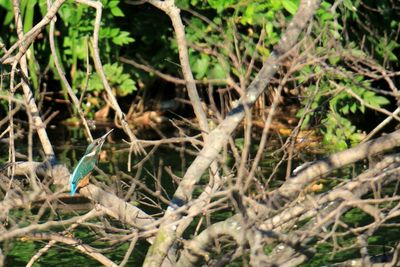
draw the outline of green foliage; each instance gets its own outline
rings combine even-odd
[[[261,63],[269,56],[273,46],[278,42],[280,34],[280,24],[282,24],[282,18],[289,20],[291,15],[295,13],[299,4],[299,0],[282,1],[284,0],[254,1],[224,0],[224,1],[209,0],[205,2],[184,0],[177,2],[180,6],[188,8],[191,5],[205,13],[208,17],[200,16],[191,16],[188,20],[186,30],[188,42],[191,48],[189,52],[191,66],[196,79],[225,79],[229,77],[238,80],[250,79],[245,76],[249,62],[253,58],[256,63]],[[264,37],[260,36],[262,28],[265,32]],[[261,37],[261,45],[256,46]]]
[[[191,63],[192,67],[192,70],[195,74],[195,78],[197,79],[201,79],[206,76],[208,70],[210,65],[210,56],[204,54],[202,55],[201,55],[197,58],[194,56],[191,57],[192,61]]]
[[[90,39],[93,35],[95,15],[95,10],[88,6],[72,1],[68,1],[62,5],[58,13],[60,21],[56,25],[57,30],[56,35],[56,49],[64,70],[75,92],[80,92],[82,81],[86,76],[86,60],[92,56],[89,54],[91,44]],[[119,66],[115,63],[122,47],[133,43],[134,41],[129,32],[121,29],[118,25],[118,18],[125,17],[118,0],[103,0],[103,13],[99,35],[99,44],[102,62],[105,64],[106,75],[118,96],[124,96],[136,90],[136,87],[131,74],[123,72],[123,68]],[[29,71],[36,97],[40,97],[39,90],[41,85],[39,83],[40,79],[39,74],[43,72],[43,68],[49,64],[49,44],[47,38],[43,38],[38,42],[36,42],[31,46],[28,61]],[[24,30],[26,32],[31,29],[34,23],[38,22],[47,11],[47,2],[44,0],[21,0],[20,5]],[[11,44],[16,41],[16,34],[11,34],[14,28],[12,5],[11,1],[0,0],[0,12],[6,12],[4,17],[1,31],[2,41],[7,45]],[[89,83],[87,94],[85,97],[92,98],[93,94],[103,90],[99,79],[96,80],[97,73]],[[55,77],[59,77],[54,65],[51,60],[49,66]],[[64,90],[64,95],[67,99],[67,94]],[[5,31],[8,26],[9,31]]]
[[[234,0],[209,0],[207,1],[211,8],[215,9],[219,13],[228,8],[234,5],[236,1]]]
[[[63,38],[63,64],[69,67],[73,87],[76,92],[83,90],[86,79],[86,69],[84,64],[87,60],[90,43],[88,41],[88,36],[92,36],[94,28],[94,10],[84,5],[71,3],[61,6],[60,15],[63,19],[64,25],[68,31],[68,35]],[[135,84],[129,73],[123,73],[123,68],[116,63],[113,63],[119,55],[119,51],[118,47],[131,44],[134,40],[127,31],[124,31],[117,27],[116,18],[125,16],[122,11],[118,6],[120,1],[102,1],[104,9],[104,14],[101,23],[105,25],[100,28],[99,37],[101,58],[103,59],[105,73],[108,81],[115,90],[116,94],[120,96],[124,96],[136,90]],[[104,87],[101,80],[95,73],[89,81],[87,90],[89,98],[92,97],[91,93],[96,93],[102,91]]]
[[[13,18],[12,7],[12,1],[5,0],[1,0],[0,3],[0,7],[4,8],[6,11],[6,17],[5,15],[1,24],[5,26],[8,25],[12,22]]]
[[[365,6],[373,7],[375,9],[380,11],[378,12],[371,12],[371,10],[364,10],[361,12],[357,12],[360,8],[360,0],[356,1],[352,1],[346,0],[344,3],[345,8],[355,12],[346,13],[346,18],[345,23],[353,28],[352,35],[352,39],[357,42],[363,42],[364,50],[368,52],[373,57],[381,62],[384,66],[388,67],[398,65],[398,52],[394,50],[400,47],[398,35],[398,28],[399,24],[398,15],[394,10],[398,9],[398,4],[388,0],[377,1],[367,0],[363,0]],[[369,33],[365,34],[366,29]],[[367,15],[362,15],[364,13]]]
[[[379,108],[390,103],[388,99],[371,90],[371,81],[368,76],[355,72],[354,69],[348,68],[348,58],[362,62],[367,56],[362,50],[358,49],[354,42],[350,42],[347,47],[342,47],[343,26],[338,24],[337,15],[333,15],[330,11],[331,5],[324,1],[317,13],[317,18],[319,22],[316,31],[320,32],[320,39],[321,45],[315,49],[315,54],[322,58],[327,58],[326,64],[321,64],[307,65],[296,73],[296,78],[299,83],[304,85],[305,87],[301,102],[304,108],[309,104],[309,113],[305,112],[305,108],[300,109],[297,115],[300,117],[304,116],[302,127],[306,128],[318,125],[323,137],[323,142],[326,148],[333,151],[338,151],[346,149],[360,142],[364,136],[358,128],[353,124],[352,119],[358,115],[365,114],[367,106],[375,108]],[[356,9],[355,4],[345,0],[344,5],[348,9],[347,12],[354,12]],[[318,86],[315,85],[315,80],[309,78],[315,76],[318,80]],[[331,45],[334,41],[335,45]]]
[[[336,151],[344,150],[361,141],[364,136],[349,119],[352,115],[363,114],[366,110],[364,103],[379,108],[390,103],[388,99],[373,92],[368,89],[368,83],[363,82],[364,77],[358,76],[354,80],[345,78],[336,77],[338,83],[341,88],[346,88],[350,90],[360,98],[364,102],[360,102],[350,94],[344,90],[337,93],[338,87],[331,84],[332,80],[322,80],[319,87],[313,86],[309,86],[307,91],[308,93],[302,100],[304,107],[312,99],[310,107],[312,112],[305,114],[305,108],[300,109],[297,115],[300,117],[305,116],[302,127],[306,128],[313,125],[313,122],[318,121],[323,125],[320,128],[323,138],[323,142],[326,147],[331,150]]]
[[[288,1],[283,0],[281,1],[282,5],[286,11],[287,11],[291,14],[294,15],[296,13],[299,2],[299,1],[288,0]]]
[[[131,93],[136,89],[135,82],[131,79],[129,75],[123,72],[123,67],[115,63],[113,64],[108,64],[104,65],[104,71],[106,75],[107,80],[109,81],[110,85],[114,90],[118,96],[125,96]],[[97,73],[90,77],[88,84],[87,91],[90,92],[99,92],[104,88],[101,79]],[[84,79],[81,80],[84,81]]]
[[[371,78],[348,67],[353,59],[360,62],[377,57],[385,62],[397,61],[396,50],[399,46],[395,38],[388,38],[379,32],[374,35],[363,36],[373,49],[366,49],[351,39],[357,35],[352,35],[353,26],[347,24],[351,20],[364,34],[363,21],[359,18],[360,1],[346,1],[337,7],[338,12],[332,12],[332,4],[328,1],[322,1],[320,7],[317,11],[311,38],[318,38],[317,48],[310,53],[319,58],[326,58],[325,62],[306,65],[295,74],[297,83],[304,87],[301,103],[305,107],[311,100],[311,112],[306,115],[303,107],[297,116],[306,116],[302,128],[318,126],[326,148],[333,151],[343,150],[356,144],[364,138],[364,134],[359,130],[354,122],[354,118],[366,113],[367,106],[381,108],[390,103],[389,99],[372,91]],[[190,62],[196,79],[232,78],[237,81],[245,79],[243,76],[246,71],[246,59],[253,56],[256,64],[264,61],[270,54],[274,45],[278,42],[281,33],[282,17],[289,19],[296,12],[299,1],[272,0],[268,1],[241,1],[237,0],[213,1],[182,0],[178,3],[183,7],[201,10],[208,20],[192,15],[187,21],[187,33],[189,44],[195,44],[190,51]],[[399,24],[392,16],[382,18],[386,22],[385,34],[393,36]],[[391,14],[388,1],[383,1],[377,4],[379,9]],[[266,33],[261,46],[256,47],[261,28]],[[379,18],[369,24],[379,24]],[[375,14],[370,14],[370,18],[374,18]],[[369,54],[370,50],[377,54]],[[374,5],[371,1],[368,5]],[[317,79],[319,84],[315,86]]]
[[[118,6],[119,4],[119,0],[115,0],[108,2],[109,1],[103,1],[106,5],[108,3],[108,5],[107,5],[111,12],[114,17],[124,17],[124,15],[122,11]]]
[[[398,61],[398,58],[394,52],[395,49],[399,47],[400,47],[400,44],[396,42],[393,40],[388,41],[387,39],[381,39],[383,40],[379,40],[376,44],[375,51],[380,55],[383,57],[384,57],[390,61]]]
[[[327,117],[322,121],[324,128],[322,131],[323,137],[323,144],[328,148],[332,150],[346,150],[349,146],[349,141],[352,144],[357,143],[362,140],[362,135],[357,130],[355,126],[351,124],[351,122],[345,118],[333,113],[328,113]]]

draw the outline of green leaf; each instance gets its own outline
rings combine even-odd
[[[389,100],[382,96],[374,96],[374,97],[369,99],[370,104],[376,107],[381,107],[381,106],[389,104],[390,102]]]
[[[192,68],[192,69],[195,74],[196,79],[202,79],[206,74],[207,73],[210,61],[210,59],[208,55],[203,55],[205,54],[201,55],[201,58],[197,59],[194,64]]]
[[[244,147],[244,138],[236,138],[234,141],[236,146],[237,146],[238,149],[242,151]]]
[[[332,35],[335,39],[340,40],[342,36],[341,35],[336,29],[331,29],[329,30]]]
[[[376,97],[375,96],[375,93],[371,91],[365,91],[364,95],[363,93],[363,98],[368,101],[372,98]]]
[[[258,46],[258,51],[264,58],[268,58],[270,55],[270,50],[267,48],[263,46]]]
[[[107,6],[110,8],[113,8],[118,6],[119,2],[120,1],[110,1]]]
[[[362,113],[365,113],[365,105],[360,105],[359,108]]]
[[[118,62],[113,64],[104,64],[104,70],[106,77],[112,88],[116,89],[117,95],[120,96],[125,96],[131,93],[136,90],[137,90],[136,83],[131,79],[129,74],[122,72],[124,71],[122,66],[118,65]],[[103,90],[103,86],[102,82],[100,78],[97,74],[91,76],[89,82],[87,90],[89,92],[94,91],[98,91]]]
[[[337,65],[337,64],[340,60],[340,56],[334,55],[335,56],[330,56],[328,59],[331,65]]]
[[[112,36],[110,37],[115,37],[120,33],[120,29],[118,28],[108,28],[108,30],[109,30],[107,35]],[[107,37],[106,35],[105,37]]]
[[[355,102],[350,106],[350,110],[352,113],[356,113],[358,104]]]
[[[224,10],[230,6],[235,3],[235,0],[209,0],[207,1],[212,8],[216,9],[218,13],[220,13]]]
[[[113,43],[120,46],[134,42],[134,39],[129,36],[130,34],[130,33],[125,31],[121,31],[119,35],[113,38],[112,39]]]
[[[321,16],[320,14],[320,19],[323,21],[331,20],[335,17],[333,13],[331,12],[324,12]]]
[[[357,10],[355,6],[353,4],[351,0],[344,0],[343,3],[346,8],[352,11],[356,11]]]
[[[301,129],[305,129],[309,126],[311,118],[311,117],[310,115],[306,115],[302,123],[301,128]]]
[[[3,26],[6,25],[10,24],[13,20],[14,16],[13,15],[13,10],[12,1],[8,0],[1,0],[0,2],[0,6],[7,10],[7,13],[5,17],[3,22]]]
[[[345,115],[347,115],[349,112],[349,107],[350,109],[349,105],[346,105],[341,108],[341,112]]]
[[[298,7],[298,3],[297,5],[294,1],[288,0],[282,0],[281,2],[285,10],[289,12],[290,14],[294,15],[296,12]]]
[[[130,79],[125,79],[119,87],[117,92],[119,96],[125,96],[132,92],[137,90],[137,89],[136,85],[134,81]]]
[[[271,7],[272,11],[280,10],[281,9],[282,1],[283,0],[271,0],[270,3],[271,3]]]
[[[122,11],[119,7],[115,7],[111,8],[111,13],[116,17],[124,17],[124,15]]]
[[[242,17],[240,22],[243,24],[248,24],[252,25],[254,24],[253,21],[255,13],[255,5],[251,4],[247,6],[245,11]]]
[[[339,140],[339,142],[337,142],[336,146],[339,152],[340,151],[347,149],[348,147],[347,143],[343,140]]]
[[[273,32],[273,24],[271,22],[267,22],[265,27],[266,29],[267,36],[272,36]]]
[[[176,0],[175,2],[177,6],[181,9],[188,9],[190,6],[189,0]]]
[[[208,77],[211,79],[222,79],[226,78],[226,73],[223,67],[218,63],[214,65],[214,66],[210,71]]]
[[[365,55],[364,51],[357,49],[351,49],[350,52],[351,55],[357,57],[364,57]]]

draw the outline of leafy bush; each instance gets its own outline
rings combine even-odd
[[[95,15],[95,10],[82,4],[78,4],[72,1],[68,1],[62,5],[58,13],[61,20],[57,23],[56,42],[57,54],[75,92],[78,94],[86,89],[84,84],[87,77],[86,63],[87,59],[91,57],[90,52],[90,39],[93,34]],[[125,72],[123,68],[115,63],[119,55],[121,47],[133,43],[134,39],[130,35],[130,33],[119,28],[117,19],[124,16],[123,11],[119,8],[120,0],[102,0],[103,8],[102,24],[100,29],[99,38],[100,55],[102,60],[107,78],[118,96],[124,96],[136,90],[135,83],[129,73]],[[36,97],[39,97],[39,89],[42,85],[39,84],[40,74],[44,72],[43,67],[48,65],[53,73],[55,78],[59,76],[51,59],[49,61],[49,44],[47,38],[41,38],[31,46],[28,58],[30,76],[32,80],[32,84],[36,91]],[[20,4],[25,33],[29,30],[35,22],[42,18],[47,13],[47,2],[44,0],[22,0]],[[3,40],[7,40],[6,45],[15,42],[16,35],[7,31],[5,25],[12,29],[14,28],[13,14],[11,1],[4,0],[0,0],[0,7],[6,11],[3,22],[3,27],[1,33]],[[95,73],[89,82],[85,97],[90,98],[102,91],[103,87],[97,75]],[[69,97],[64,89],[64,98]]]
[[[123,72],[123,67],[117,64],[119,63],[115,63],[113,64],[106,64],[103,66],[106,77],[109,82],[111,87],[114,91],[116,95],[121,96],[125,96],[131,93],[136,89],[135,82],[131,79],[129,75]],[[96,73],[90,77],[87,88],[87,92],[100,92],[103,88],[103,84],[98,74]],[[81,81],[84,82],[85,78],[82,73]],[[84,89],[84,84],[81,84],[81,88]]]
[[[324,0],[316,15],[319,22],[317,26],[321,44],[315,50],[316,57],[327,60],[311,65],[307,65],[296,74],[297,80],[304,88],[301,100],[303,108],[299,110],[297,117],[305,116],[302,127],[306,128],[321,124],[319,128],[323,138],[323,143],[328,149],[336,151],[346,149],[362,140],[364,136],[352,122],[351,118],[358,114],[365,114],[367,105],[373,108],[379,108],[390,103],[388,99],[378,94],[372,90],[371,79],[367,76],[351,68],[352,60],[362,62],[368,60],[369,56],[357,48],[355,44],[351,42],[344,48],[343,43],[344,28],[338,22],[337,17],[330,12],[331,5]],[[357,9],[349,1],[345,1],[344,6],[349,17]],[[310,110],[306,112],[308,104]]]
[[[242,1],[228,0],[222,1],[210,0],[205,2],[188,0],[178,2],[182,8],[188,8],[192,5],[194,9],[200,10],[202,15],[196,13],[188,19],[186,31],[190,47],[190,62],[196,79],[224,79],[230,77],[248,82],[249,78],[246,74],[251,58],[254,57],[256,63],[260,63],[267,58],[274,45],[278,42],[282,20],[290,20],[290,15],[295,13],[298,5],[298,1],[279,1],[275,0],[265,1]],[[266,33],[264,37],[259,35],[263,28]],[[262,45],[257,45],[261,37]]]

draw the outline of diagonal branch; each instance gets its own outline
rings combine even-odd
[[[148,2],[166,13],[169,17],[172,23],[176,37],[180,62],[190,101],[199,124],[200,129],[202,132],[203,140],[207,142],[209,130],[207,118],[202,106],[198,93],[195,80],[190,66],[187,41],[186,39],[184,27],[180,14],[180,9],[175,4],[175,0],[168,0],[163,2],[156,0],[148,0]],[[222,180],[219,174],[217,161],[213,161],[209,163],[210,167],[212,178],[202,194],[197,199],[202,200],[198,204],[190,207],[189,212],[197,212],[210,201],[210,196],[219,189],[222,183]],[[190,223],[192,219],[188,218],[186,220],[182,221],[178,230],[177,231],[179,234],[183,232]]]
[[[245,111],[245,106],[251,107],[262,93],[278,69],[280,63],[287,53],[295,44],[301,32],[312,17],[318,5],[319,1],[315,0],[303,0],[300,4],[299,9],[272,54],[264,63],[262,68],[247,89],[246,94],[241,97],[239,105],[231,111],[225,119],[208,136],[204,146],[199,154],[188,169],[175,193],[171,204],[165,215],[166,221],[160,228],[155,241],[148,253],[143,266],[159,266],[169,250],[176,238],[175,227],[167,227],[171,222],[179,220],[181,216],[180,214],[172,215],[174,209],[187,203],[191,198],[194,187],[204,172],[217,157],[223,147],[227,142],[228,138],[237,127],[244,117]]]
[[[80,106],[80,102],[77,97],[73,91],[71,86],[68,81],[63,70],[59,59],[57,55],[55,44],[54,36],[55,24],[56,20],[55,18],[50,22],[49,40],[51,52],[58,74],[68,93],[80,117],[82,123],[86,132],[88,141],[91,142],[93,141],[93,138],[91,134],[90,129],[86,120],[83,112]]]
[[[53,3],[51,7],[41,21],[38,23],[31,29],[10,48],[0,59],[0,63],[5,64],[11,64],[16,61],[19,61],[26,52],[38,34],[42,31],[44,27],[48,25],[55,15],[61,6],[66,0],[58,0]],[[15,58],[11,56],[16,48],[19,48],[19,51],[15,57]]]
[[[100,57],[99,49],[98,44],[100,27],[102,15],[102,3],[100,2],[89,0],[76,0],[76,2],[81,3],[87,5],[96,9],[96,14],[94,26],[93,39],[92,46],[93,44],[93,57],[95,68],[101,79],[108,97],[124,131],[129,137],[132,147],[135,153],[141,153],[145,154],[145,152],[139,141],[134,134],[130,128],[126,120],[125,115],[122,111],[115,96],[114,95],[106,77]]]
[[[17,63],[19,63],[21,67],[22,81],[22,87],[24,95],[25,100],[29,109],[29,113],[31,114],[32,118],[33,125],[37,131],[40,140],[45,154],[48,159],[54,159],[55,155],[54,151],[46,132],[44,124],[40,116],[39,111],[34,99],[33,94],[29,85],[26,79],[28,76],[28,70],[26,56],[21,51],[27,50],[29,46],[22,40],[26,40],[26,36],[30,34],[33,31],[31,30],[25,36],[22,29],[22,23],[21,16],[19,8],[18,1],[13,1],[16,24],[17,25],[18,37],[19,41],[17,43],[20,49],[19,54],[15,59],[19,61],[13,61],[13,69],[15,68]],[[54,16],[63,1],[58,1],[56,5],[56,2],[50,9],[48,13],[49,17]],[[43,19],[41,22],[43,25],[47,25],[46,20]],[[14,80],[11,80],[11,84],[13,84]],[[42,30],[40,27],[38,29]],[[12,51],[10,49],[8,52]],[[5,57],[6,55],[2,56]]]
[[[102,254],[100,253],[94,248],[86,244],[82,244],[81,241],[73,238],[70,238],[56,234],[40,233],[29,234],[28,238],[36,240],[49,240],[58,242],[66,244],[72,246],[84,254],[85,254],[91,257],[96,260],[104,266],[111,267],[117,267],[118,265],[113,262]]]
[[[140,209],[121,199],[111,193],[109,193],[94,185],[90,184],[80,190],[80,194],[90,199],[94,202],[99,204],[98,208],[110,216],[124,223],[135,227],[139,229],[144,229],[148,230],[149,227],[153,227],[154,219]],[[69,170],[64,165],[46,166],[42,163],[34,162],[28,162],[15,164],[15,171],[17,175],[23,175],[33,170],[37,175],[44,176],[48,176],[52,177],[56,186],[62,187],[61,190],[66,189],[69,175],[70,176]],[[5,217],[11,209],[27,205],[41,197],[45,196],[46,192],[25,192],[25,194],[21,194],[12,189],[3,201],[0,201],[0,218]],[[15,235],[6,238],[3,236],[8,233],[0,233],[0,240],[14,237]],[[146,239],[151,243],[153,239],[150,237]],[[73,220],[68,223],[74,222]]]
[[[303,169],[299,171],[297,175],[286,181],[275,191],[271,193],[269,201],[271,206],[278,207],[282,206],[287,201],[294,198],[308,185],[319,177],[339,168],[366,158],[393,148],[400,145],[400,130],[396,131],[381,137],[364,143],[350,149],[336,153],[324,159],[317,161]]]
[[[181,19],[180,14],[180,9],[175,5],[174,0],[161,1],[157,0],[149,0],[148,2],[163,11],[168,15],[171,20],[177,40],[179,57],[182,69],[183,76],[184,76],[189,97],[192,105],[201,130],[204,134],[208,134],[208,125],[206,115],[202,107],[200,99],[197,90],[195,80],[192,73],[189,61],[189,58],[187,42],[185,36],[184,26]]]

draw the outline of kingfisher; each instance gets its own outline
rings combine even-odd
[[[105,141],[107,136],[114,130],[112,129],[106,133],[106,134],[99,138],[94,140],[87,148],[85,153],[79,161],[72,174],[69,180],[71,191],[70,193],[72,197],[76,193],[77,189],[86,186],[89,182],[89,178],[95,166],[97,165],[100,152],[103,145]]]

